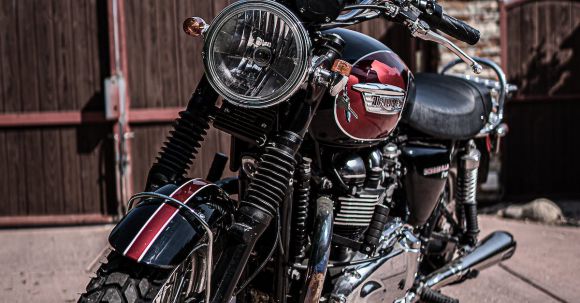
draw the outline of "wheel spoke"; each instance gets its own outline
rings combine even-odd
[[[176,303],[185,302],[190,294],[190,285],[193,281],[192,276],[193,272],[190,267],[192,266],[195,256],[192,256],[176,268],[174,271],[162,287],[153,302],[156,303]]]

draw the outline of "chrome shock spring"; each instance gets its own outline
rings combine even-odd
[[[457,195],[458,201],[461,201],[461,203],[465,204],[472,201],[476,201],[477,182],[478,174],[478,168],[470,170],[464,169],[458,179],[458,190]]]
[[[457,193],[457,202],[463,206],[466,226],[465,227],[465,232],[468,244],[475,244],[479,233],[479,230],[477,214],[477,202],[476,198],[478,175],[478,171],[481,155],[472,139],[467,145],[465,153],[461,156],[459,165]]]
[[[308,217],[310,194],[311,166],[312,160],[309,158],[303,157],[299,165],[295,175],[296,183],[294,191],[293,218],[293,232],[294,230],[293,239],[294,257],[296,262],[300,262],[305,257],[306,229]]]

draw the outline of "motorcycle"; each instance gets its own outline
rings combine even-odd
[[[435,0],[367,0],[347,3],[341,0],[296,0],[292,1],[248,0],[231,3],[209,24],[199,17],[188,18],[183,25],[186,34],[204,39],[203,58],[205,73],[150,170],[145,191],[134,196],[127,203],[128,212],[109,235],[112,250],[78,302],[458,302],[438,291],[441,287],[476,277],[479,271],[511,257],[517,244],[511,234],[499,230],[480,240],[476,196],[478,183],[485,179],[489,158],[498,152],[500,142],[508,127],[502,123],[504,102],[515,88],[508,84],[501,68],[489,60],[471,57],[436,30],[470,44],[477,44],[481,34],[465,23],[445,14]],[[400,57],[379,41],[343,27],[381,17],[406,26],[414,37],[443,45],[460,58],[444,68],[441,74],[412,74]],[[207,177],[190,179],[186,175],[210,125],[232,135],[230,157],[217,153]],[[464,62],[477,74],[487,67],[497,79],[448,73],[453,67]],[[227,161],[237,177],[222,178]]]

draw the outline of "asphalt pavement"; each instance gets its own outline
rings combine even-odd
[[[461,302],[579,302],[580,292],[580,228],[552,226],[499,219],[491,216],[481,216],[482,237],[493,230],[506,230],[514,235],[518,243],[517,250],[513,258],[499,266],[484,271],[475,279],[442,289],[444,293],[460,299]],[[16,303],[21,302],[49,303],[56,302],[75,302],[89,280],[91,263],[97,259],[99,254],[106,245],[106,238],[112,226],[75,227],[7,230],[0,230],[0,302]]]

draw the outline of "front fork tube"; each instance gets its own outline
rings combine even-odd
[[[474,142],[470,140],[467,145],[464,153],[461,155],[459,163],[457,194],[457,200],[463,208],[465,219],[465,226],[464,243],[472,246],[476,244],[479,231],[477,212],[477,202],[476,197],[478,176],[478,172],[481,155]]]
[[[300,112],[296,112],[296,117],[304,123],[291,123],[290,130],[280,132],[278,137],[267,143],[266,150],[257,166],[255,175],[249,183],[247,193],[241,202],[241,206],[235,214],[235,222],[227,232],[228,244],[215,267],[213,282],[215,293],[211,302],[229,302],[247,263],[251,252],[256,243],[275,217],[279,215],[279,209],[287,194],[296,164],[295,157],[314,113],[317,103],[312,103],[301,108]]]
[[[215,267],[212,282],[215,293],[211,302],[229,302],[232,298],[235,287],[242,274],[251,252],[257,241],[269,225],[272,219],[272,214],[250,206],[245,205],[238,210],[236,216],[236,222],[228,231],[227,237],[228,239],[227,247],[224,251]]]
[[[235,215],[235,222],[229,230],[227,237],[231,240],[216,265],[214,272],[213,287],[216,291],[211,302],[230,302],[237,284],[257,241],[268,227],[274,217],[279,216],[280,204],[284,202],[296,165],[295,157],[307,132],[322,97],[328,88],[320,85],[311,79],[308,86],[306,98],[293,111],[291,120],[286,122],[277,137],[268,142],[257,166],[255,175],[249,183],[246,195],[242,197],[241,206]],[[335,47],[322,47],[317,67],[329,69],[336,58],[340,57],[340,50],[345,45],[337,42]]]

